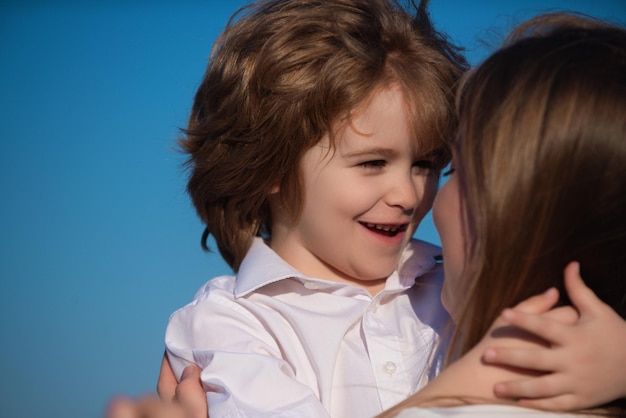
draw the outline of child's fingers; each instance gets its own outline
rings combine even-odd
[[[494,387],[494,393],[498,398],[519,399],[523,399],[527,400],[532,399],[536,400],[557,397],[568,393],[564,388],[568,387],[566,383],[559,381],[556,375],[548,374],[543,376],[497,383]]]
[[[158,398],[153,396],[148,396],[139,400],[137,406],[137,417],[146,418],[186,418],[185,414],[182,408],[170,403],[165,403]]]
[[[556,322],[565,325],[575,325],[579,319],[579,315],[577,310],[571,306],[560,306],[542,314],[545,318]]]
[[[574,306],[578,309],[581,314],[592,312],[604,306],[604,303],[597,297],[593,291],[586,286],[580,274],[579,266],[580,268],[579,262],[571,262],[566,267],[564,271],[564,282],[567,293]]]
[[[106,418],[136,418],[137,416],[135,405],[133,401],[127,398],[116,398],[109,402],[108,406],[105,414]]]
[[[208,409],[206,396],[200,379],[201,371],[197,366],[186,366],[182,374],[181,381],[176,387],[176,399],[182,408],[185,410],[187,418],[206,418]]]
[[[517,304],[514,308],[515,309],[522,312],[529,313],[539,314],[545,312],[549,310],[555,305],[558,300],[558,290],[555,288],[551,288],[546,291],[538,295],[533,296]]]
[[[108,406],[106,413],[106,418],[188,418],[180,407],[176,405],[164,403],[155,396],[145,396],[137,400],[127,398],[118,398],[113,400]]]
[[[483,356],[483,361],[489,364],[513,367],[536,371],[555,371],[555,363],[558,363],[558,359],[548,350],[544,349],[526,349],[495,347],[488,347]]]
[[[519,328],[537,336],[551,343],[558,342],[563,342],[568,336],[568,334],[561,323],[551,320],[540,315],[528,314],[510,309],[505,309],[500,316],[509,324]]]

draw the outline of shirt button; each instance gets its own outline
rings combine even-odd
[[[383,366],[383,372],[391,376],[392,375],[396,372],[397,368],[396,364],[394,362],[388,361]]]
[[[304,285],[304,287],[310,290],[319,290],[322,286],[321,284],[314,282],[305,282]]]

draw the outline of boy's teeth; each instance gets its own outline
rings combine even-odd
[[[367,225],[369,228],[373,228],[381,230],[388,232],[390,231],[394,231],[398,230],[398,227],[393,227],[384,225],[380,225],[368,223]]]

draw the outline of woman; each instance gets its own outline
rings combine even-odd
[[[560,274],[571,259],[579,261],[587,286],[622,317],[626,318],[626,281],[622,280],[626,261],[626,30],[590,19],[570,15],[556,14],[536,18],[518,27],[510,36],[506,44],[468,76],[459,95],[460,130],[454,145],[454,173],[439,193],[433,211],[444,252],[445,282],[442,299],[457,324],[450,351],[461,357],[418,394],[382,415],[406,417],[424,416],[423,408],[409,408],[415,406],[458,406],[454,408],[431,410],[432,416],[499,416],[515,413],[539,416],[548,412],[492,404],[501,403],[492,393],[495,382],[523,376],[519,371],[495,369],[481,361],[485,345],[479,343],[502,310],[551,287],[566,295]],[[590,412],[626,416],[626,388],[622,385],[607,395],[599,409]],[[565,271],[571,286],[576,279],[577,267],[575,263]],[[613,316],[613,323],[624,336],[624,322]],[[604,335],[604,342],[626,350],[609,335]],[[614,369],[615,376],[600,376],[599,380],[617,378],[624,370]],[[565,296],[559,304],[571,303]]]

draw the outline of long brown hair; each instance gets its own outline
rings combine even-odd
[[[463,279],[469,281],[469,289],[449,351],[455,355],[464,355],[481,340],[502,310],[552,286],[560,288],[563,296],[562,274],[567,262],[575,260],[581,261],[581,275],[597,295],[626,319],[626,281],[623,277],[626,267],[626,30],[593,19],[567,14],[547,14],[530,20],[513,30],[504,46],[468,75],[458,93],[459,133],[452,145],[456,152],[455,165],[465,217],[466,241],[466,266]],[[425,402],[446,404],[452,401],[468,404],[484,401],[442,394],[435,399],[412,397],[383,413],[379,417],[392,417],[402,410]],[[621,399],[603,406],[607,416],[626,416],[626,403]]]
[[[583,278],[599,297],[626,318],[626,128],[626,29],[588,18],[564,14],[551,14],[538,17],[518,27],[510,36],[507,45],[484,62],[468,77],[459,99],[460,129],[455,147],[458,157],[456,164],[462,201],[466,212],[467,256],[464,278],[471,285],[466,305],[459,318],[455,340],[458,353],[463,354],[479,342],[501,310],[554,286],[560,289],[563,304],[568,303],[563,287],[563,269],[569,261],[579,260]]]
[[[433,28],[426,12],[426,0],[416,7],[416,17],[394,2],[385,0],[274,0],[255,3],[238,12],[215,43],[204,78],[196,94],[188,126],[180,143],[182,150],[189,155],[190,177],[187,188],[198,213],[206,226],[202,241],[205,250],[207,237],[212,234],[225,261],[236,271],[255,236],[271,237],[270,193],[278,186],[282,205],[294,220],[299,214],[302,204],[299,164],[302,155],[326,134],[330,134],[334,125],[349,118],[351,112],[381,88],[394,82],[402,86],[416,137],[425,153],[433,151],[436,170],[443,168],[449,159],[446,141],[455,130],[454,86],[466,68],[466,62],[458,50]]]

